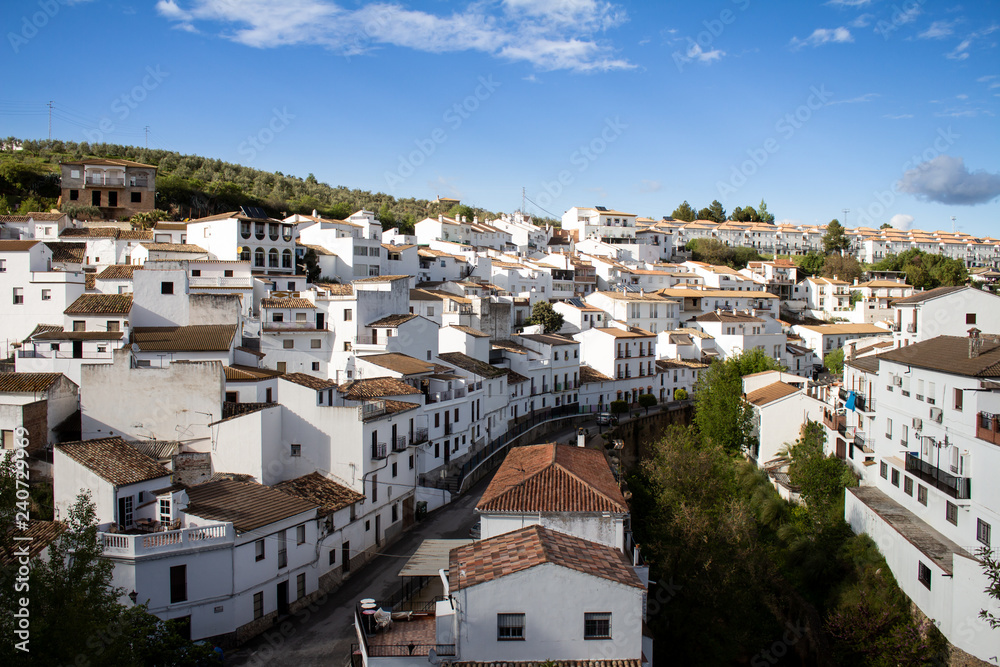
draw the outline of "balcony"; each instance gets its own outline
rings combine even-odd
[[[372,443],[372,449],[371,458],[374,460],[378,460],[387,459],[389,452],[387,443],[383,442]]]
[[[917,332],[917,328],[916,324],[912,323],[906,325],[906,329],[907,333],[909,333],[913,334]]]
[[[250,276],[242,277],[226,277],[194,276],[189,278],[189,284],[191,288],[248,288],[252,287],[252,279]]]
[[[826,427],[833,431],[844,433],[846,426],[846,416],[842,414],[837,414],[829,410],[824,410],[824,415],[823,422]]]
[[[124,187],[125,183],[124,177],[106,177],[95,175],[88,175],[85,180],[86,185],[92,186],[111,187]]]
[[[105,556],[124,558],[134,558],[161,554],[206,546],[214,546],[235,541],[235,531],[231,523],[143,534],[98,533]]]
[[[354,620],[356,633],[360,644],[352,645],[351,667],[368,667],[374,658],[402,658],[400,665],[417,664],[415,658],[421,662],[426,662],[432,651],[438,656],[453,658],[457,655],[456,644],[436,644],[437,619],[433,613],[410,613],[402,614],[384,626],[369,620],[361,609],[356,607]],[[380,660],[377,664],[390,664]]]
[[[400,436],[393,439],[392,444],[392,450],[395,452],[401,452],[406,450],[407,446],[407,440],[406,436]]]
[[[419,429],[419,427],[414,429],[411,439],[411,444],[416,445],[420,444],[428,440],[428,428],[424,427]]]
[[[869,454],[874,453],[874,440],[866,435],[868,434],[856,428],[853,437],[855,447],[861,448],[864,452]]]
[[[969,499],[971,495],[971,479],[956,476],[920,459],[917,455],[907,452],[905,463],[905,470],[925,482],[936,487],[954,499]]]
[[[297,321],[291,322],[277,321],[264,322],[263,331],[268,332],[291,332],[314,331],[327,331],[327,324],[319,325],[313,321]]]
[[[1000,415],[996,415],[989,413],[981,412],[977,415],[976,428],[976,438],[996,445],[1000,445]]]

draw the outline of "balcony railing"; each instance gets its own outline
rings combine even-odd
[[[252,287],[252,279],[250,276],[240,277],[229,277],[193,276],[189,278],[189,286],[195,288],[218,287],[226,288],[241,287]]]
[[[420,444],[427,441],[428,437],[428,430],[425,426],[424,428],[415,428],[413,432],[412,439],[412,444],[415,445]]]
[[[831,430],[837,431],[843,433],[846,427],[846,415],[838,414],[828,410],[824,410],[824,417],[823,422],[825,426]]]
[[[202,546],[209,542],[233,542],[235,538],[235,531],[230,523],[199,527],[134,535],[118,533],[98,533],[105,555],[110,556],[133,558],[149,554],[157,554],[170,551],[175,551]]]
[[[372,450],[371,459],[377,460],[386,459],[388,456],[388,444],[383,442],[372,443]]]
[[[976,438],[996,445],[1000,445],[1000,415],[996,415],[989,413],[981,412],[977,415],[976,428]]]
[[[405,451],[407,447],[407,440],[406,436],[401,436],[394,438],[392,443],[393,451],[398,452]]]
[[[296,321],[290,322],[278,321],[280,322],[271,321],[263,323],[263,331],[324,331],[328,329],[326,323],[319,325],[313,321]]]
[[[359,335],[353,338],[353,345],[364,345],[385,346],[387,343],[387,337],[381,342],[378,341],[377,336],[369,335]]]
[[[874,453],[874,443],[873,439],[867,436],[865,432],[856,429],[853,437],[855,446],[862,449],[866,453]]]
[[[104,177],[92,175],[86,177],[86,184],[90,185],[108,187],[123,187],[125,183],[124,177],[116,178],[118,177]]]
[[[948,495],[955,499],[967,499],[971,497],[971,482],[969,478],[956,476],[939,468],[928,462],[922,460],[916,455],[912,453],[906,453],[905,470],[927,483],[934,486]]]

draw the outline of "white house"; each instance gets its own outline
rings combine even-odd
[[[14,431],[19,428],[25,429],[28,442],[26,450],[29,455],[43,456],[49,444],[61,440],[57,428],[79,408],[78,386],[60,373],[6,373],[0,373],[0,434],[4,451],[14,448]]]
[[[245,208],[240,211],[227,212],[190,221],[187,226],[187,242],[204,249],[218,260],[239,260],[252,262],[255,270],[276,274],[291,274],[295,272],[295,248],[294,227],[292,223],[267,217],[262,210]]]
[[[895,326],[894,341],[897,347],[905,346],[941,335],[963,336],[971,326],[990,333],[1000,332],[1000,297],[988,291],[962,286],[941,287],[923,292],[916,292],[912,296],[896,300],[892,304],[895,310]]]

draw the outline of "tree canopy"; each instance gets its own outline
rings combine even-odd
[[[856,279],[861,279],[864,275],[865,271],[862,265],[855,257],[848,255],[830,254],[823,259],[822,272],[823,277],[830,278],[836,277],[841,280],[851,282]]]
[[[690,222],[696,219],[696,212],[685,199],[675,210],[670,216],[676,220],[680,220]]]
[[[692,252],[692,260],[715,265],[724,265],[738,269],[745,268],[750,261],[759,261],[764,258],[753,248],[741,246],[735,247],[727,246],[717,239],[691,239],[684,248]]]
[[[880,271],[899,271],[903,272],[908,283],[918,289],[931,289],[942,286],[953,286],[965,284],[968,279],[968,272],[963,262],[943,255],[926,253],[918,249],[911,249],[897,255],[893,254],[886,257],[871,268]]]
[[[553,333],[557,332],[562,328],[564,321],[563,315],[554,310],[553,306],[547,301],[538,301],[533,306],[531,316],[525,320],[525,325],[542,325],[545,333]]]
[[[845,229],[837,219],[834,219],[828,224],[826,233],[823,238],[824,251],[828,254],[849,250],[851,246],[851,240],[846,234]]]

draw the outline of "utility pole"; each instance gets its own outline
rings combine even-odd
[[[522,187],[522,204],[521,211],[523,217],[525,210],[525,189],[526,188]]]
[[[844,215],[844,219],[843,224],[846,229],[847,226],[847,216],[850,211],[850,209],[846,208],[842,210]]]
[[[145,129],[145,148],[148,149],[148,139],[149,129],[150,129],[148,125],[146,125],[144,129]]]
[[[47,104],[48,110],[48,138],[50,142],[52,138],[52,115],[53,101],[49,101]]]
[[[952,228],[953,235],[956,231],[956,216],[951,216]]]

